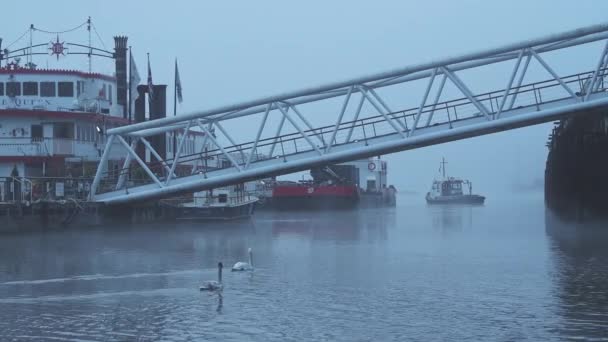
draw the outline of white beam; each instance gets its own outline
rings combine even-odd
[[[375,103],[371,97],[366,93],[368,92],[362,92],[364,97],[366,98],[368,102],[372,104],[372,105],[383,117],[388,124],[403,138],[405,138],[405,134],[403,132],[402,128],[399,128],[393,121],[393,119],[388,116],[379,105]]]
[[[584,97],[584,101],[587,101],[590,95],[593,91],[595,87],[595,85],[597,81],[597,77],[603,64],[605,59],[608,52],[608,42],[607,42],[603,50],[599,60],[595,69],[590,83],[586,90],[585,88],[584,90],[585,94]]]
[[[148,175],[160,188],[164,187],[162,183],[160,181],[147,166],[136,153],[135,151],[131,150],[130,146],[127,143],[122,136],[117,136],[117,137],[122,145],[126,148],[128,153],[132,155],[132,156],[144,170]]]
[[[461,91],[471,102],[480,112],[482,114],[489,120],[490,119],[487,108],[475,98],[474,94],[470,91],[468,87],[462,82],[458,76],[453,73],[446,67],[441,67],[442,70],[447,76]]]
[[[350,86],[348,92],[344,101],[339,115],[331,136],[329,143],[326,148],[325,153],[328,153],[331,149],[331,147],[335,144],[335,140],[337,132],[341,123],[351,97],[354,87]]]
[[[120,175],[118,179],[118,181],[115,188],[117,190],[121,189],[124,185],[126,179],[129,172],[129,169],[132,158],[131,154],[128,153],[126,157],[122,168],[120,171]],[[131,143],[131,149],[135,151],[137,143],[138,142],[138,138],[134,138]]]
[[[170,168],[167,163],[157,152],[151,145],[144,137],[139,137],[141,138],[138,138],[149,152],[158,160],[158,162],[162,164],[165,169],[168,173],[169,175],[170,169]]]
[[[410,136],[414,133],[416,129],[425,105],[429,94],[433,85],[435,77],[436,77],[437,69],[436,67],[433,71],[428,83],[427,87],[420,104],[416,115],[415,118],[412,128],[408,134],[408,136]]]
[[[272,107],[272,104],[268,104],[261,123],[260,125],[254,141],[253,146],[249,155],[246,163],[245,168],[246,170],[249,166],[251,162],[253,157],[257,150],[257,146],[264,128],[270,111]]]
[[[495,119],[499,118],[503,110],[508,96],[513,84],[515,78],[520,66],[523,56],[525,52],[525,49],[522,49],[519,54],[517,59],[513,70],[502,97],[502,99],[496,114]]]
[[[436,107],[441,96],[446,82],[447,80],[447,75],[443,74],[442,80],[440,81],[440,85],[435,98],[425,126],[429,126],[433,117]]]
[[[531,54],[535,57],[544,68],[553,76],[555,80],[559,82],[560,84],[573,98],[578,99],[578,98],[571,88],[566,85],[563,81],[561,77],[559,77],[555,71],[532,49],[530,49]]]
[[[94,199],[97,189],[101,180],[104,167],[107,163],[111,149],[112,149],[112,145],[116,136],[114,135],[110,135],[106,143],[106,146],[103,153],[97,168],[95,176],[93,182],[91,186],[89,197],[92,199]]]
[[[313,95],[338,89],[346,88],[352,85],[360,85],[397,76],[410,74],[439,67],[488,58],[530,47],[537,47],[552,43],[562,42],[572,44],[580,44],[591,39],[596,40],[603,39],[604,35],[608,30],[608,24],[601,24],[536,39],[524,41],[478,52],[452,58],[448,58],[433,62],[416,65],[362,77],[355,78],[350,80],[312,87],[301,90],[225,106],[214,109],[144,122],[132,125],[115,128],[108,130],[108,134],[122,134],[150,128],[166,126],[178,122],[210,116],[268,104],[273,102],[286,101],[295,98]]]
[[[180,158],[183,145],[189,134],[190,126],[191,128],[192,121],[188,121],[188,125],[187,125],[185,130],[183,133],[178,145],[177,150],[174,155],[172,165],[164,185],[168,185],[173,177],[176,167],[179,163]]]
[[[287,111],[285,111],[281,106],[277,106],[279,110],[283,115],[294,127],[306,141],[310,144],[312,148],[318,152],[321,156],[323,154],[321,150],[314,144],[310,138],[289,115]]]
[[[355,126],[358,120],[358,118],[362,109],[362,107],[366,98],[366,97],[363,89],[361,92],[361,97],[356,110],[352,123],[351,127],[349,129],[345,143],[349,143],[351,140],[352,134]]]
[[[203,124],[200,120],[197,120],[198,125],[205,133],[216,147],[221,151],[239,172],[243,170],[241,168],[240,166],[229,153],[226,152],[222,145],[218,143],[216,139],[211,135],[210,131],[205,128]]]

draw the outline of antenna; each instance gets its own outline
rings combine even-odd
[[[27,60],[27,64],[30,65],[32,61],[32,53],[33,37],[34,25],[32,24],[30,25],[29,34],[29,45],[28,54],[26,60]]]
[[[91,17],[89,16],[87,21],[88,41],[89,52],[88,53],[88,63],[89,73],[92,73],[92,51],[91,32]]]

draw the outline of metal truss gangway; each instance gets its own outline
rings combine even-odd
[[[573,116],[605,111],[608,107],[607,77],[608,73],[608,24],[602,24],[478,52],[353,79],[202,111],[134,124],[107,130],[107,142],[91,190],[91,200],[113,204],[161,198],[276,175],[306,170],[312,167],[423,147],[547,122]],[[149,141],[151,137],[173,132],[196,132],[200,136],[204,135],[206,150],[187,154],[183,149],[185,134],[178,140],[176,158],[163,160]],[[109,155],[119,149],[124,153],[124,163],[118,174],[110,172],[107,165]],[[137,183],[128,182],[127,169],[138,166],[148,178]],[[216,168],[199,168],[205,158],[220,158],[228,162]],[[138,147],[157,159],[146,163],[137,152]],[[175,172],[185,165],[191,168],[191,172]],[[414,99],[413,105],[400,104]],[[567,73],[557,73],[562,69],[568,69]]]

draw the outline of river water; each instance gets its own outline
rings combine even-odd
[[[548,223],[541,193],[491,201],[481,207],[453,206],[428,206],[418,197],[399,196],[398,208],[328,213],[259,213],[250,221],[234,223],[192,223],[121,226],[0,236],[0,341],[24,340],[49,341],[323,341],[389,341],[554,340],[571,338],[608,340],[608,233],[585,227]],[[197,289],[203,281],[216,279],[216,262],[221,261],[228,267],[238,260],[247,261],[247,247],[253,248],[256,271],[247,274],[224,272],[224,295],[202,293]]]

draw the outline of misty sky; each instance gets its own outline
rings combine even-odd
[[[406,1],[244,1],[240,2],[214,1],[161,1],[133,2],[109,0],[96,2],[56,1],[30,1],[24,10],[14,10],[2,19],[0,37],[5,39],[4,46],[24,32],[30,24],[49,30],[59,30],[73,26],[92,16],[97,29],[108,47],[112,46],[112,35],[123,34],[129,36],[141,75],[145,79],[145,56],[150,51],[155,83],[173,84],[173,60],[178,57],[185,99],[178,111],[188,112],[292,90],[456,55],[606,21],[608,2],[600,0],[590,1],[523,0],[499,1],[448,0]],[[547,151],[545,143],[551,126],[543,125],[389,155],[389,181],[402,189],[426,191],[436,172],[442,155],[449,159],[449,174],[470,178],[479,192],[493,194],[519,183],[526,184],[542,180]],[[593,63],[597,56],[584,56]],[[248,129],[243,125],[232,130]]]

